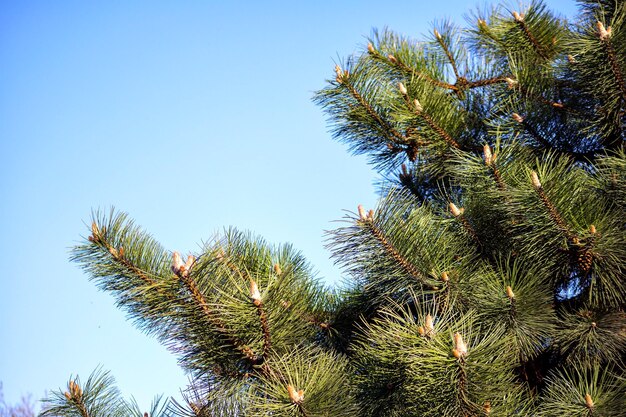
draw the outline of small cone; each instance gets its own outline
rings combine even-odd
[[[403,96],[406,96],[408,93],[406,88],[402,82],[398,82],[398,88]]]
[[[366,212],[362,205],[358,205],[358,209],[359,217],[361,221],[365,221],[368,220],[368,217]]]
[[[419,99],[414,99],[414,103],[415,109],[417,112],[422,112],[423,110],[423,108],[421,104],[418,100]]]
[[[303,390],[297,390],[291,385],[287,385],[287,389],[292,403],[297,404],[301,404],[303,400],[304,394]]]
[[[598,21],[597,22],[598,33],[601,40],[606,40],[610,38],[612,34],[612,29],[611,27],[605,28],[604,24],[602,22]]]
[[[489,166],[493,163],[492,158],[493,157],[490,146],[487,144],[485,144],[483,148],[485,164],[488,166]]]
[[[185,265],[182,260],[181,256],[179,252],[175,251],[172,256],[172,266],[171,268],[174,273],[178,274],[180,273],[182,269],[184,269]]]
[[[250,296],[256,306],[259,306],[261,303],[261,295],[257,284],[254,280],[250,280]]]
[[[454,342],[455,348],[452,350],[457,352],[459,356],[459,357],[463,357],[467,355],[467,347],[460,333],[455,333],[454,336]],[[456,355],[455,353],[455,357],[457,357]]]
[[[525,119],[517,113],[512,113],[512,118],[518,123],[523,123]]]
[[[434,321],[432,316],[430,315],[432,314],[427,314],[426,318],[425,319],[425,326],[426,334],[432,334],[434,331]]]
[[[513,89],[518,83],[518,81],[509,77],[506,77],[504,80],[506,81],[509,88],[509,89]]]
[[[506,289],[506,293],[508,298],[512,300],[515,298],[514,292],[512,290],[511,286],[507,286]]]
[[[531,171],[531,179],[533,187],[538,190],[541,189],[542,185],[540,181],[539,180],[538,175],[536,171]]]
[[[450,202],[449,204],[449,208],[454,217],[458,217],[463,214],[464,210],[463,208],[459,209],[454,203]]]

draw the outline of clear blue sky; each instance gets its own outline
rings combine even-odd
[[[125,395],[133,395],[146,407],[154,394],[174,395],[188,382],[171,353],[130,325],[109,295],[97,291],[84,274],[68,261],[68,249],[86,235],[91,208],[114,206],[128,212],[169,250],[191,251],[223,227],[231,225],[253,231],[274,243],[293,242],[330,284],[338,281],[341,275],[323,248],[323,231],[335,227],[332,221],[342,217],[344,209],[354,210],[359,202],[371,208],[376,200],[375,176],[362,157],[349,157],[344,146],[331,140],[322,111],[311,103],[311,96],[333,73],[334,61],[363,46],[370,29],[387,27],[415,38],[429,31],[431,21],[445,16],[461,23],[463,14],[475,5],[475,1],[239,1],[117,1],[103,2],[67,1],[3,1],[0,6],[0,133],[2,161],[0,168],[0,263],[4,270],[0,291],[0,377],[9,403],[30,392],[38,399],[47,390],[63,386],[72,373],[86,377],[98,364],[112,371]],[[572,17],[576,6],[571,0],[551,0],[546,3]]]

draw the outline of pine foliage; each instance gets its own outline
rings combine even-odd
[[[582,0],[576,22],[568,22],[537,1],[515,11],[500,7],[476,13],[468,28],[440,21],[429,39],[417,41],[386,30],[374,33],[363,51],[336,65],[334,78],[313,98],[327,113],[334,135],[356,154],[366,154],[383,177],[382,197],[376,209],[348,213],[340,227],[328,233],[328,248],[348,279],[341,289],[333,290],[320,285],[303,257],[289,245],[273,246],[254,236],[231,228],[188,257],[166,250],[121,212],[95,212],[89,238],[73,250],[72,257],[101,289],[112,294],[140,329],[153,335],[175,353],[192,378],[183,402],[155,408],[150,415],[187,416],[371,416],[626,416],[626,235],[626,149],[626,3],[619,0]],[[67,390],[53,393],[42,416],[91,416],[141,415],[137,407],[122,399],[107,374],[96,373],[84,385],[72,378]]]

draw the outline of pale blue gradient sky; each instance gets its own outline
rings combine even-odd
[[[372,28],[386,27],[416,38],[429,31],[432,20],[448,17],[457,22],[477,2],[464,0],[436,2],[376,1],[165,2],[3,1],[0,6],[0,136],[3,162],[0,166],[0,265],[4,265],[0,294],[0,376],[9,403],[30,391],[38,399],[46,390],[64,385],[70,374],[88,375],[98,364],[111,371],[123,392],[146,406],[154,394],[175,395],[187,382],[173,355],[131,325],[109,295],[100,293],[68,259],[68,249],[86,234],[91,208],[114,206],[128,212],[170,250],[191,251],[226,225],[251,230],[273,243],[292,242],[330,284],[338,282],[341,276],[323,248],[323,231],[335,227],[332,221],[342,217],[344,209],[355,210],[357,204],[375,205],[375,176],[363,157],[349,157],[344,146],[331,140],[322,111],[310,102],[311,96],[333,73],[334,61],[362,47]],[[546,3],[572,17],[576,6],[571,0],[551,0]]]

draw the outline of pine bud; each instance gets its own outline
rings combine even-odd
[[[116,257],[118,256],[118,252],[115,248],[111,246],[111,247],[108,248],[109,253],[113,256]]]
[[[118,253],[120,257],[123,257],[125,252],[123,247],[121,247],[118,249]]]
[[[492,154],[490,146],[487,144],[485,144],[483,148],[484,154],[485,165],[490,166],[492,163]]]
[[[490,401],[485,401],[483,405],[483,409],[486,415],[491,413],[491,405]]]
[[[508,298],[512,300],[516,297],[515,296],[512,290],[511,286],[507,286],[506,289],[506,293]]]
[[[512,118],[518,123],[523,123],[525,119],[517,113],[512,113]]]
[[[276,275],[280,275],[282,274],[282,270],[279,264],[277,263],[275,263],[273,267],[274,271]]]
[[[574,64],[578,62],[577,61],[573,55],[568,55],[567,57],[568,61],[570,64]]]
[[[518,83],[518,81],[512,78],[508,77],[504,78],[504,79],[507,84],[509,88],[509,89],[513,89]]]
[[[449,281],[449,277],[447,273],[447,272],[444,271],[443,273],[442,271],[441,278],[443,282],[447,282]]]
[[[592,224],[591,226],[590,224],[589,230],[591,234],[596,234],[596,227]]]
[[[533,187],[538,190],[541,189],[542,185],[540,181],[539,180],[538,175],[536,171],[531,171],[531,179]]]
[[[519,13],[515,11],[511,13],[513,14],[513,16],[515,20],[515,21],[519,22],[523,22],[524,20],[524,16]]]
[[[594,408],[594,403],[591,396],[587,393],[584,398],[585,398],[585,403],[587,407],[587,408],[591,409]]]
[[[173,254],[172,266],[171,267],[172,271],[176,274],[178,274],[184,271],[185,265],[182,260],[181,256],[179,252],[175,251]]]
[[[296,391],[296,389],[291,385],[287,385],[287,389],[292,403],[297,404],[301,404],[303,400],[304,396],[303,394],[304,394],[303,390],[300,390]]]
[[[67,400],[71,400],[71,394],[70,396],[69,392],[65,391],[67,392],[64,392],[64,396],[65,396]]]
[[[367,48],[369,53],[374,54],[375,52],[375,51],[374,47],[372,43],[368,43]]]
[[[397,64],[398,62],[396,58],[391,54],[388,55],[388,60],[394,64]]]
[[[478,19],[477,23],[479,28],[479,29],[486,30],[487,28],[487,22],[483,19]]]
[[[423,108],[421,104],[418,100],[419,99],[414,99],[414,103],[415,109],[417,112],[422,112],[423,110]]]
[[[402,82],[398,82],[398,88],[403,96],[406,96],[408,93],[406,88]]]
[[[441,41],[442,37],[440,33],[436,30],[438,29],[434,29],[434,34],[437,40]]]
[[[454,342],[455,348],[454,346],[453,353],[456,351],[455,357],[460,358],[458,357],[463,357],[467,355],[467,347],[460,333],[455,333],[454,336]],[[459,356],[456,355],[458,354]]]
[[[597,23],[598,33],[601,40],[606,40],[610,38],[612,34],[612,29],[611,27],[605,28],[604,24],[602,22],[598,21]]]
[[[454,217],[458,217],[464,213],[464,208],[459,209],[454,203],[450,202],[449,204],[449,208]]]
[[[184,266],[185,267],[185,271],[188,272],[190,271],[192,267],[195,262],[195,257],[192,255],[188,255],[187,260]]]
[[[597,324],[596,322],[592,322],[591,325],[591,327],[595,329],[596,327],[597,329]]]
[[[417,329],[420,336],[425,336],[426,332],[423,326],[419,326],[418,329]]]
[[[362,205],[358,205],[358,210],[359,216],[361,221],[367,221],[368,219],[367,213],[366,212]]]
[[[429,314],[428,313],[425,319],[425,326],[426,334],[432,334],[434,331],[434,324],[433,317]]]
[[[250,282],[250,296],[256,306],[259,306],[261,303],[261,295],[256,282],[255,281],[251,279]]]
[[[92,233],[92,237],[93,235],[94,239],[97,239],[99,237],[99,233],[100,233],[96,223],[94,222],[92,222],[91,229]]]

